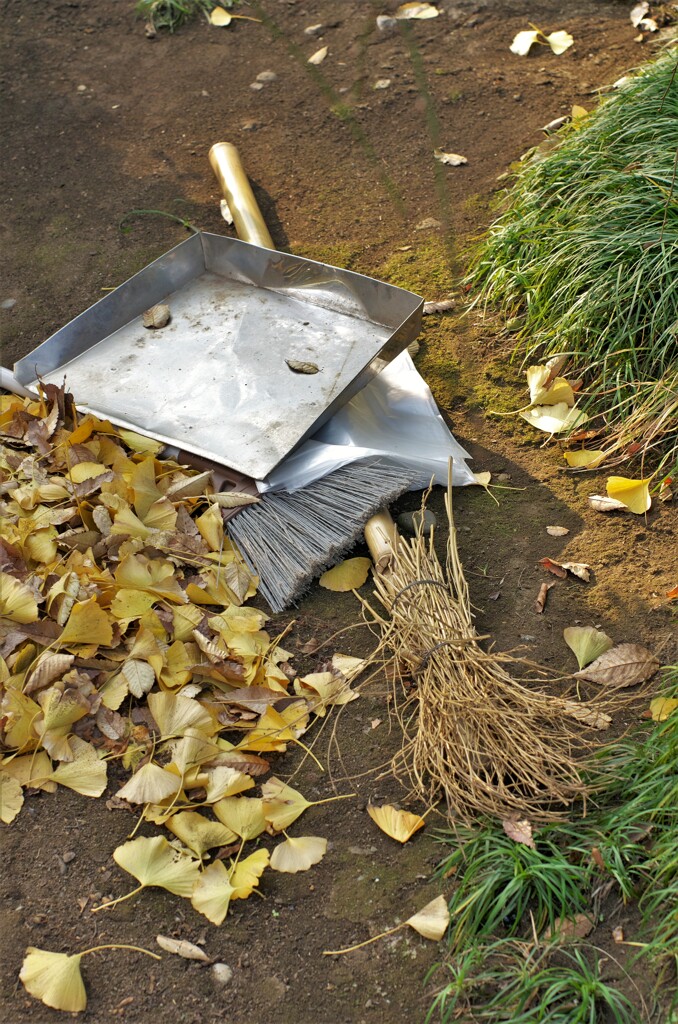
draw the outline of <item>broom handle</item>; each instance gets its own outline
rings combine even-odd
[[[209,161],[232,214],[236,231],[241,240],[269,249],[276,249],[267,228],[236,148],[232,143],[220,142],[212,146],[209,152]],[[374,515],[365,525],[365,537],[377,570],[382,573],[389,567],[397,534],[397,529],[387,510],[383,509]]]

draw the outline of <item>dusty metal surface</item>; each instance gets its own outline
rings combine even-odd
[[[66,381],[81,407],[164,441],[214,459],[257,479],[265,477],[289,452],[314,432],[419,333],[422,300],[416,295],[357,274],[216,235],[201,233],[180,244],[71,322],[15,365],[16,374],[21,383]],[[172,319],[159,331],[143,328],[141,313],[158,302],[168,303]],[[320,371],[311,375],[292,372],[285,360],[316,364]]]

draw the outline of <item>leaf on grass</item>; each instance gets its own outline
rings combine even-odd
[[[142,888],[151,887],[163,888],[178,896],[189,897],[198,879],[200,862],[174,849],[162,835],[154,837],[140,837],[118,846],[113,853],[113,857],[118,866],[138,880]]]
[[[406,811],[397,809],[391,805],[379,806],[368,804],[367,810],[369,815],[378,827],[389,836],[401,843],[407,842],[417,831],[425,826],[425,820],[419,816]]]
[[[213,821],[194,811],[182,811],[172,816],[166,823],[166,827],[201,859],[209,849],[228,845],[236,839],[236,833],[221,823]]]
[[[525,819],[519,820],[502,820],[502,826],[504,831],[507,836],[517,842],[534,849],[536,848],[533,837],[531,821]]]
[[[678,699],[674,698],[658,697],[650,701],[650,707],[651,717],[653,721],[665,721],[678,707]]]
[[[566,643],[576,656],[580,670],[584,668],[612,647],[614,643],[605,633],[590,626],[585,627],[573,626],[564,629],[563,634]]]
[[[209,20],[210,24],[219,27],[226,27],[230,25],[232,21],[232,15],[222,8],[217,6],[209,13]]]
[[[521,417],[534,427],[547,433],[552,434],[570,430],[586,421],[589,417],[575,406],[571,407],[564,401],[551,405],[534,406],[529,409],[520,412]]]
[[[553,374],[554,365],[550,359],[546,365],[536,365],[528,368],[526,373],[531,405],[536,406],[552,406],[564,403],[569,407],[574,406],[574,391],[566,379]]]
[[[567,463],[570,468],[594,468],[599,465],[606,453],[602,451],[584,450],[580,450],[564,452],[564,457]]]
[[[210,959],[204,951],[198,946],[186,940],[178,940],[161,934],[157,934],[156,939],[158,946],[166,952],[179,956],[185,959],[210,963]]]
[[[55,1009],[70,1012],[80,1012],[86,1008],[87,1000],[85,988],[80,972],[81,954],[71,955],[51,952],[34,947],[28,947],[21,969],[19,977],[27,991],[46,1005]]]
[[[273,870],[285,873],[295,873],[308,870],[323,858],[327,849],[327,839],[319,837],[301,837],[295,838],[289,837],[284,841],[276,846],[271,856],[270,865]]]
[[[570,530],[567,528],[559,526],[547,526],[546,531],[550,536],[559,537],[565,536],[569,534]]]
[[[328,46],[324,46],[319,49],[308,59],[308,63],[316,66],[323,62],[328,53]],[[317,366],[316,369],[310,372],[317,372]],[[308,372],[310,371],[295,371],[298,372]],[[289,368],[294,369],[294,366]]]
[[[603,654],[590,665],[575,674],[577,678],[581,678],[603,685],[608,685],[619,688],[623,688],[635,685],[652,677],[660,667],[660,663],[648,649],[640,645],[627,643],[612,648]]]
[[[133,804],[161,803],[165,799],[178,793],[181,787],[181,780],[175,775],[152,762],[148,762],[134,774],[122,788],[116,793],[117,797]]]
[[[320,578],[319,583],[323,587],[334,592],[347,592],[360,587],[366,582],[370,568],[372,564],[371,559],[364,557],[356,557],[345,560],[323,574]]]
[[[436,148],[433,155],[436,160],[444,164],[452,166],[461,166],[468,163],[467,157],[451,152],[445,152],[438,148]]]
[[[558,918],[553,922],[553,926],[546,929],[540,938],[546,942],[554,941],[559,942],[586,938],[594,928],[594,923],[587,914],[578,913],[572,919],[564,918]]]
[[[565,701],[563,707],[564,713],[577,720],[597,730],[603,730],[608,728],[612,721],[612,717],[605,713],[592,708],[585,703],[580,704],[574,701]]]
[[[590,495],[588,499],[590,507],[599,512],[609,512],[622,509],[626,509],[626,505],[615,498],[611,498],[607,496],[597,495]]]
[[[429,903],[420,911],[407,919],[405,923],[411,927],[423,937],[432,941],[439,941],[444,935],[450,922],[450,916],[447,902],[444,896],[440,895]]]
[[[4,572],[0,572],[0,615],[18,623],[27,624],[34,622],[38,619],[38,608],[34,593],[30,587],[9,574]]]
[[[15,778],[3,771],[0,771],[0,821],[6,824],[10,824],[16,817],[23,806],[24,798],[20,782]]]
[[[651,508],[651,497],[649,491],[650,479],[635,479],[613,476],[607,479],[606,488],[608,497],[619,501],[634,514],[643,514]]]

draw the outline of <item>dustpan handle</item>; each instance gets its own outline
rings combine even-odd
[[[209,161],[232,214],[236,231],[240,239],[268,249],[276,249],[273,241],[267,228],[239,156],[237,148],[231,143],[219,142],[212,146],[209,152]]]

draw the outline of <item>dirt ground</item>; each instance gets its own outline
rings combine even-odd
[[[241,10],[264,19],[216,30],[201,20],[149,41],[128,0],[48,0],[37,8],[20,0],[3,0],[2,38],[5,152],[2,168],[2,364],[10,365],[83,309],[187,235],[182,225],[158,215],[121,219],[138,209],[172,212],[209,231],[226,232],[206,152],[218,139],[238,143],[277,246],[405,285],[433,300],[452,295],[464,240],[485,228],[500,174],[541,137],[540,127],[578,104],[591,108],[600,86],[613,81],[652,52],[634,41],[627,2],[439,1],[440,17],[380,33],[374,18],[396,5],[355,0],[266,0]],[[444,950],[404,932],[344,958],[324,958],[321,951],[359,941],[403,919],[442,890],[430,877],[439,856],[435,825],[402,848],[375,829],[364,810],[369,799],[406,799],[393,780],[370,771],[389,760],[399,740],[388,724],[385,684],[376,684],[340,716],[337,751],[328,759],[336,788],[358,797],[307,811],[307,833],[328,836],[330,852],[312,872],[291,876],[267,873],[260,898],[241,903],[221,928],[214,928],[180,899],[156,890],[95,917],[81,901],[95,893],[121,895],[130,883],[110,858],[135,824],[127,813],[64,791],[30,799],[13,825],[2,830],[1,1019],[9,1024],[50,1024],[63,1016],[30,999],[16,978],[27,945],[69,952],[108,941],[154,947],[157,932],[204,943],[209,955],[234,970],[230,985],[215,988],[209,967],[166,956],[159,962],[119,951],[98,955],[83,963],[90,1001],[82,1019],[97,1024],[110,1020],[322,1024],[422,1021],[432,997],[425,975]],[[456,436],[473,453],[475,470],[490,470],[502,485],[498,508],[479,487],[455,495],[462,555],[481,629],[504,651],[521,646],[535,659],[556,669],[573,669],[561,629],[575,623],[600,625],[617,641],[645,643],[666,662],[677,662],[676,617],[664,595],[676,583],[675,528],[669,507],[653,508],[648,517],[603,517],[588,509],[587,495],[601,490],[601,478],[565,474],[560,455],[525,427],[486,415],[495,403],[517,408],[522,401],[499,329],[460,315],[461,299],[452,314],[427,319],[417,360]],[[287,646],[324,638],[359,619],[355,599],[314,589],[293,616],[298,622]],[[592,563],[593,582],[556,581],[543,617],[533,610],[545,555]],[[511,39],[531,22],[546,30],[568,29],[576,44],[559,58],[543,47],[524,59],[509,53]],[[332,795],[332,782],[305,761],[294,781],[309,798]],[[358,628],[331,645],[350,654],[369,649],[370,635]],[[466,155],[467,166],[441,168],[431,156],[434,145]],[[609,911],[633,935],[634,922],[619,903]],[[290,776],[301,758],[286,754],[276,772]],[[330,52],[318,68],[305,62],[323,44]],[[258,90],[250,86],[265,69],[278,75]],[[567,538],[547,536],[546,525],[569,527]],[[607,921],[592,938],[604,944],[611,925]],[[398,509],[417,507],[418,495],[407,495]],[[324,656],[296,659],[308,671]],[[315,751],[328,763],[325,733]]]

